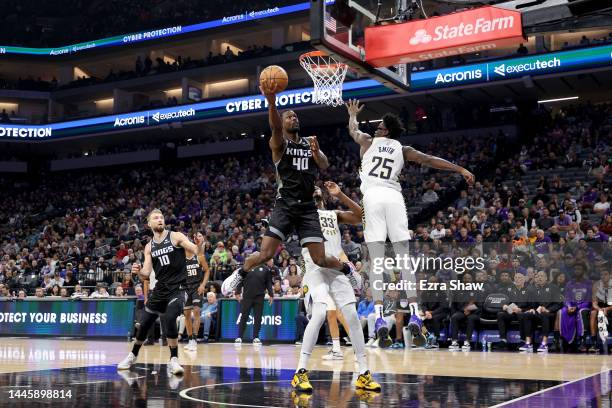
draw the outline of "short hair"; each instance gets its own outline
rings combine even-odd
[[[405,130],[402,123],[401,119],[397,115],[390,113],[386,113],[382,119],[385,126],[389,133],[389,137],[395,139],[400,137]]]
[[[148,214],[146,218],[148,223],[150,221],[150,217],[155,213],[158,213],[162,215],[163,217],[163,214],[161,210],[157,208],[156,208],[152,210],[148,213]]]

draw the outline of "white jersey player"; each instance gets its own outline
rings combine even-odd
[[[474,183],[474,175],[467,170],[443,159],[423,153],[409,146],[404,146],[397,140],[404,130],[401,121],[396,115],[388,113],[384,115],[373,137],[359,130],[357,116],[364,106],[359,104],[359,100],[350,100],[346,105],[349,115],[349,131],[354,141],[360,145],[361,168],[360,173],[364,215],[364,235],[370,256],[370,273],[371,285],[377,319],[376,328],[379,338],[379,345],[384,348],[392,343],[388,339],[388,329],[382,317],[383,292],[380,285],[373,284],[376,279],[381,279],[381,271],[376,266],[383,265],[385,254],[385,242],[388,237],[393,245],[395,253],[401,257],[408,256],[408,246],[409,234],[407,213],[399,181],[399,177],[406,161],[412,161],[432,168],[460,173],[469,184]],[[416,298],[416,285],[414,290],[407,290],[407,294],[411,313],[409,328],[418,346],[418,341],[424,341],[421,331],[421,315]],[[400,268],[403,279],[416,284],[414,272]]]
[[[373,380],[367,364],[365,345],[362,328],[357,315],[355,306],[356,300],[353,288],[357,282],[350,283],[355,274],[349,276],[332,269],[321,268],[313,262],[307,249],[304,249],[303,254],[305,260],[306,270],[303,281],[303,288],[305,295],[305,304],[311,314],[311,318],[305,330],[300,357],[297,369],[292,381],[293,388],[299,392],[312,392],[312,386],[308,379],[306,368],[309,359],[317,339],[319,331],[325,320],[328,305],[333,303],[344,315],[359,367],[359,375],[356,381],[356,389],[363,391],[380,391],[380,385]],[[362,215],[361,207],[344,194],[335,183],[328,181],[325,186],[331,195],[339,199],[341,203],[348,207],[350,211],[325,211],[325,201],[321,190],[316,188],[313,196],[317,205],[321,228],[325,241],[325,253],[341,260],[348,260],[342,249],[341,244],[339,223],[356,224],[360,223]]]

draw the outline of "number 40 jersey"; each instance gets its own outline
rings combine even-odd
[[[365,194],[370,189],[383,187],[392,189],[401,192],[401,186],[399,182],[399,176],[404,166],[403,147],[401,143],[397,140],[383,137],[373,137],[371,145],[364,155],[362,159],[360,171],[361,187],[362,194]]]

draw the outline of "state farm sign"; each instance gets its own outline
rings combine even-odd
[[[526,40],[523,36],[520,12],[512,11],[494,7],[484,7],[462,12],[406,23],[367,27],[365,31],[365,41],[366,61],[370,64],[377,67],[383,67],[401,63],[408,63],[497,48],[519,43]]]

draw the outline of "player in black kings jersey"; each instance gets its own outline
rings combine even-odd
[[[160,210],[156,209],[148,214],[148,226],[153,230],[153,239],[145,246],[144,255],[144,262],[142,266],[138,263],[132,264],[132,273],[137,273],[145,281],[154,270],[156,281],[155,288],[145,304],[145,310],[139,322],[140,325],[132,351],[117,367],[120,370],[128,369],[135,364],[139,350],[143,343],[149,330],[159,316],[168,340],[171,358],[167,370],[173,374],[183,374],[183,369],[178,362],[178,332],[175,319],[181,314],[185,298],[186,268],[186,251],[196,254],[203,254],[203,238],[195,236],[195,244],[189,241],[185,235],[179,232],[172,232],[165,229],[164,216]]]
[[[344,264],[335,257],[326,256],[319,219],[313,196],[318,169],[325,169],[329,167],[328,159],[320,149],[316,136],[304,138],[299,135],[300,125],[296,113],[290,110],[284,111],[281,117],[276,108],[276,83],[272,81],[262,81],[260,88],[267,100],[269,108],[269,122],[272,132],[269,142],[273,161],[276,167],[277,189],[276,202],[269,221],[269,226],[262,241],[261,252],[255,252],[246,260],[242,268],[238,269],[223,282],[222,291],[224,295],[228,295],[236,289],[248,271],[272,258],[279,244],[295,230],[303,247],[307,247],[313,262],[320,267],[334,269],[349,275],[351,270],[348,264]]]
[[[184,308],[185,327],[190,340],[184,349],[193,351],[197,350],[197,346],[196,337],[198,333],[200,325],[200,310],[206,283],[209,279],[210,270],[203,254],[197,255],[186,250],[186,285],[187,299]],[[204,241],[204,237],[199,231],[196,235],[197,239]],[[193,317],[193,325],[192,322],[192,315]]]

